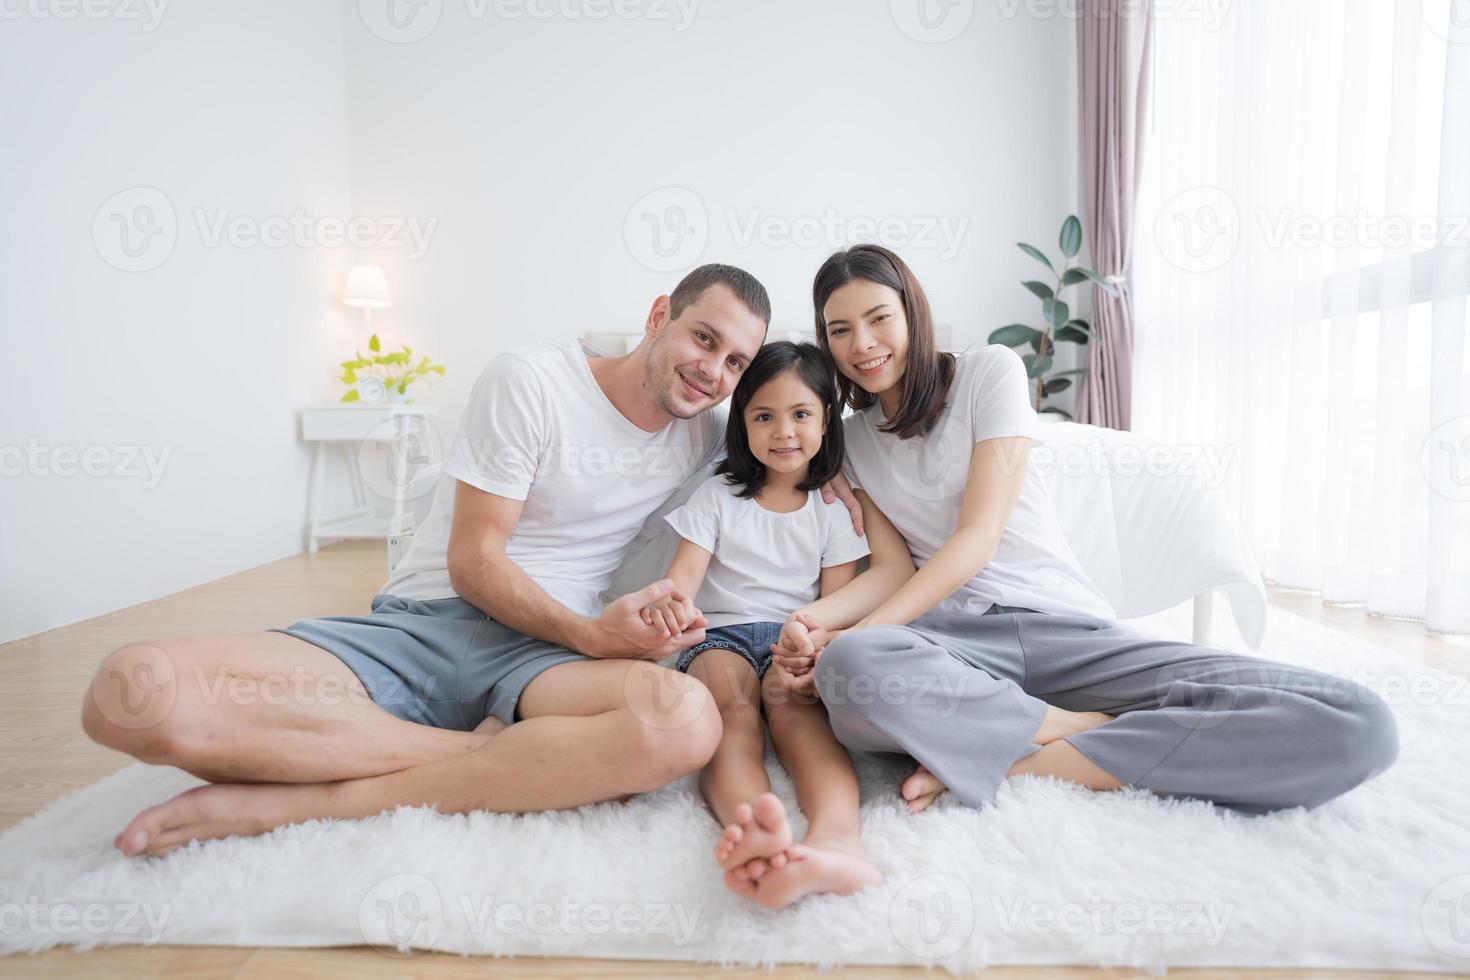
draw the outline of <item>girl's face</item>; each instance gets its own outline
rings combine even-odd
[[[806,385],[794,370],[786,370],[772,378],[755,391],[744,410],[743,419],[750,451],[756,459],[772,472],[783,473],[804,472],[809,462],[820,451],[826,424],[824,407],[819,396]]]
[[[900,294],[890,287],[865,279],[857,278],[833,291],[824,306],[823,313],[829,350],[840,372],[870,394],[877,395],[895,386],[903,376],[909,342],[909,331]]]

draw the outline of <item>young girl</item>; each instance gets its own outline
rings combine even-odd
[[[729,888],[768,907],[783,907],[813,892],[848,894],[882,881],[859,841],[858,781],[849,755],[835,739],[821,704],[788,688],[791,675],[769,670],[777,641],[799,645],[806,633],[794,616],[806,605],[854,581],[858,559],[869,554],[869,544],[855,534],[843,504],[824,504],[818,489],[841,470],[843,449],[835,380],[829,363],[814,345],[777,342],[765,346],[748,366],[734,392],[726,435],[726,458],[685,504],[665,517],[682,538],[667,575],[707,618],[706,640],[681,653],[676,666],[701,680],[710,690],[723,718],[723,736],[716,754],[700,776],[701,791],[724,830],[714,854]],[[880,516],[864,530],[873,547],[873,566],[842,604],[853,622],[914,571],[902,539]],[[810,830],[795,846],[784,806],[772,792],[764,766],[762,707],[779,757],[791,776]],[[678,633],[689,613],[688,605],[667,600],[644,609],[645,620]]]

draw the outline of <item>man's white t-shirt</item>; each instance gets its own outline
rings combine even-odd
[[[457,480],[502,497],[524,501],[521,517],[506,546],[506,554],[552,597],[581,616],[596,616],[602,607],[598,597],[646,520],[692,474],[701,469],[721,447],[726,409],[721,405],[690,420],[675,419],[654,433],[635,426],[609,401],[592,374],[586,355],[577,342],[526,348],[499,355],[484,369],[474,388],[447,456],[432,508],[382,592],[419,600],[454,597],[446,560]]]
[[[945,407],[928,434],[905,440],[877,429],[887,421],[879,402],[844,419],[848,477],[853,486],[863,488],[906,540],[916,566],[922,567],[946,542],[957,528],[974,444],[994,438],[1024,436],[1040,442],[1041,428],[1029,400],[1029,381],[1021,358],[1000,344],[958,354],[956,372]],[[1051,499],[1034,467],[1029,466],[1020,494],[992,559],[977,575],[929,612],[982,614],[993,604],[1023,607],[1054,614],[1083,614],[1113,620],[1116,613],[1082,570],[1063,535]]]
[[[824,504],[820,490],[810,491],[804,507],[789,513],[771,512],[751,498],[740,498],[723,475],[715,475],[701,484],[685,504],[664,518],[682,536],[713,555],[695,601],[711,628],[753,622],[784,622],[791,612],[820,597],[821,569],[857,560],[870,552],[866,540],[855,533],[849,511],[841,501]]]

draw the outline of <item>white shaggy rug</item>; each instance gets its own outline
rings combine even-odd
[[[1466,683],[1272,608],[1264,655],[1335,671],[1368,683],[1393,703],[1401,726],[1402,758],[1388,773],[1318,810],[1242,819],[1198,802],[1166,802],[1141,791],[1098,795],[1052,780],[1013,780],[983,813],[946,803],[912,818],[895,802],[902,767],[862,758],[864,840],[887,878],[885,884],[849,898],[816,897],[781,912],[763,911],[726,892],[710,856],[718,831],[688,779],[634,801],[539,815],[446,815],[415,807],[356,822],[317,822],[283,828],[263,837],[199,843],[159,859],[127,860],[112,849],[110,839],[136,811],[198,783],[176,769],[135,765],[69,796],[0,836],[0,952],[127,943],[317,946],[368,944],[480,954],[567,955],[763,964],[927,964],[962,970],[998,964],[1383,968],[1470,971],[1470,690]],[[1188,610],[1182,607],[1131,625],[1157,635],[1188,636]],[[794,808],[790,784],[772,759],[776,791]]]

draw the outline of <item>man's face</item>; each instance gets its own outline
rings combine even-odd
[[[675,418],[690,419],[727,398],[765,340],[766,323],[746,307],[727,286],[717,283],[706,290],[674,319],[656,303],[648,328],[655,331],[648,357],[647,384],[652,397],[661,410]]]

